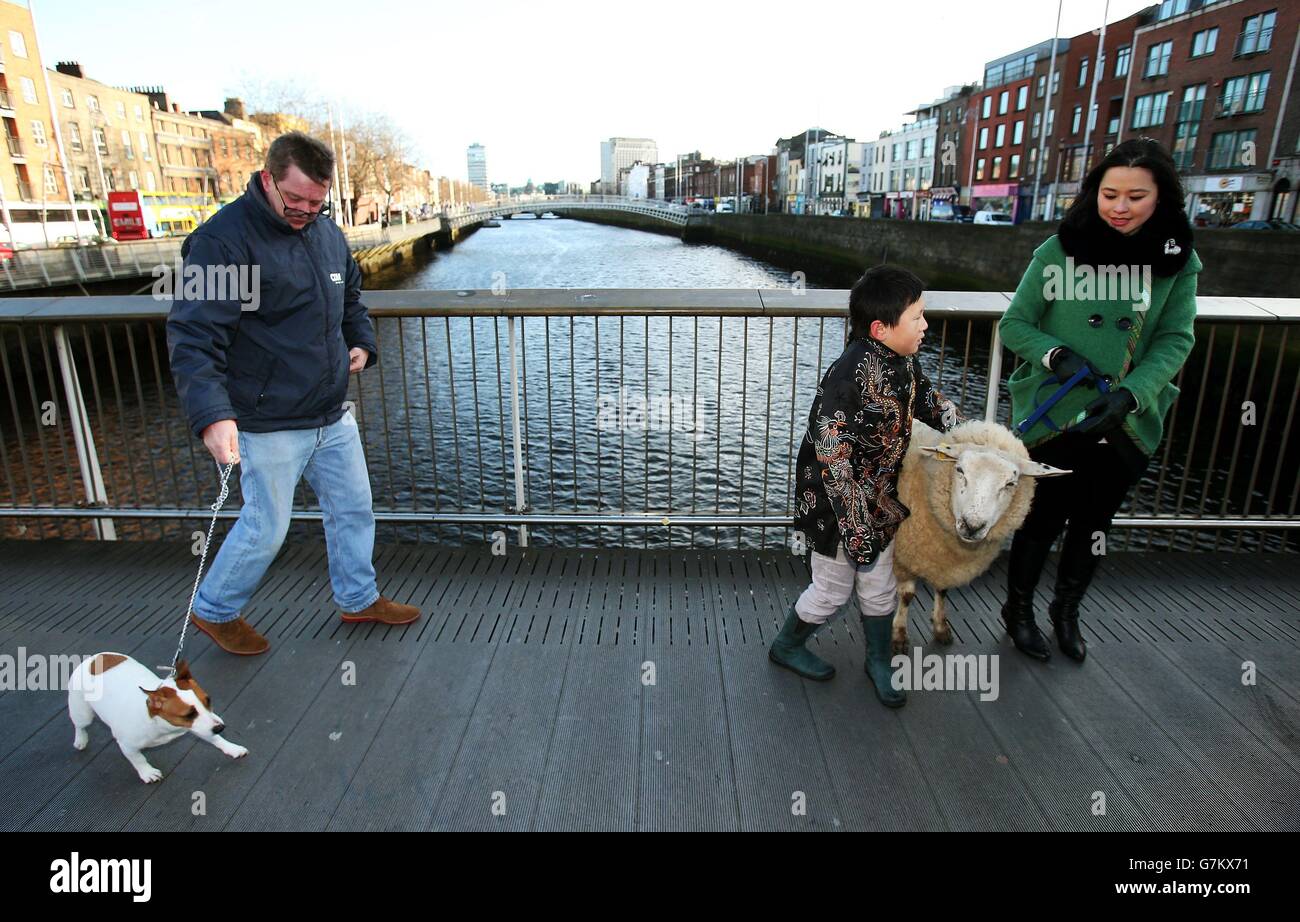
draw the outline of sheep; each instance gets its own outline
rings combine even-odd
[[[900,526],[895,538],[894,569],[900,595],[892,626],[892,653],[908,652],[907,617],[918,577],[936,589],[931,619],[935,643],[946,645],[953,642],[945,611],[946,590],[965,585],[987,571],[1000,552],[1004,541],[1022,525],[1030,509],[1037,478],[1072,473],[1033,461],[1023,443],[1009,429],[992,422],[971,419],[942,434],[921,421],[915,421],[899,479],[899,498],[912,512]]]

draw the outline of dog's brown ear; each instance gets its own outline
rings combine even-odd
[[[181,660],[177,665],[176,671],[174,677],[177,682],[192,678],[188,665],[187,660]]]
[[[140,690],[146,694],[148,710],[151,715],[160,712],[166,704],[166,698],[170,695],[175,695],[175,691],[169,687],[161,685],[158,689],[150,690],[139,686]]]

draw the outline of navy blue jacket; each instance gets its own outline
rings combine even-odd
[[[197,437],[213,422],[233,418],[242,430],[253,432],[314,428],[334,423],[342,416],[349,375],[349,349],[360,346],[369,352],[368,367],[377,361],[375,334],[365,306],[360,302],[361,274],[340,228],[329,218],[320,218],[297,231],[273,211],[262,188],[260,173],[254,173],[244,194],[221,209],[188,237],[181,248],[185,267],[223,266],[256,267],[261,274],[257,310],[244,310],[236,290],[221,300],[222,291],[205,290],[201,299],[182,300],[182,280],[174,280],[176,295],[166,324],[170,365],[189,425]]]

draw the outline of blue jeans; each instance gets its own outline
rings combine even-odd
[[[282,546],[289,527],[295,488],[304,475],[319,499],[322,508],[331,582],[337,605],[347,613],[365,609],[379,598],[373,562],[375,527],[370,484],[357,424],[352,414],[346,411],[337,423],[319,428],[258,433],[239,431],[240,481],[243,504],[238,520],[222,544],[195,598],[194,611],[200,618],[216,623],[237,619]]]

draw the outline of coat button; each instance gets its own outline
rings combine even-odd
[[[1120,330],[1125,331],[1129,330],[1132,327],[1133,323],[1132,319],[1128,317],[1121,317],[1116,320],[1116,325]]]
[[[1098,328],[1102,326],[1104,322],[1103,316],[1099,314],[1094,314],[1089,317],[1087,323],[1094,328]]]

